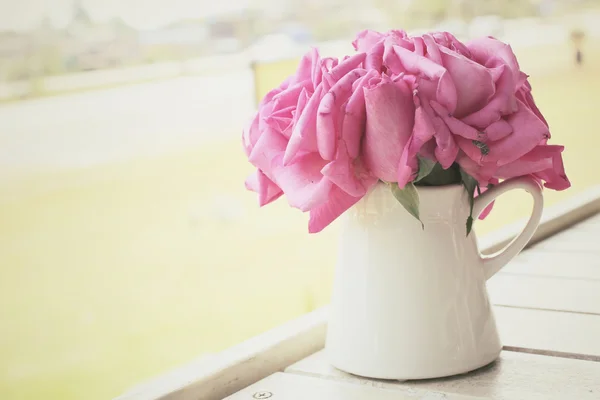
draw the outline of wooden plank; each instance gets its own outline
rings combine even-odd
[[[577,254],[575,260],[572,254],[547,252],[532,248],[520,254],[516,259],[512,261],[500,271],[500,275],[524,275],[573,279],[594,280],[600,280],[600,257],[592,254],[586,253]],[[600,235],[600,226],[598,229]]]
[[[564,232],[558,233],[554,236],[536,244],[530,247],[530,249],[555,253],[559,252],[580,253],[588,253],[600,255],[600,241],[597,234],[600,233],[600,227],[593,226],[581,227],[577,225]]]
[[[487,286],[491,302],[496,305],[577,312],[600,314],[600,281],[596,280],[572,279],[567,279],[552,277],[547,277],[518,275],[498,274],[488,281]]]
[[[589,227],[600,227],[600,214],[597,214],[597,215],[590,216],[592,217],[586,219],[579,223],[580,226]]]
[[[600,395],[600,363],[595,362],[503,351],[495,363],[465,375],[430,380],[401,382],[395,381],[374,381],[347,374],[334,368],[327,363],[325,352],[321,351],[287,368],[286,373],[316,377],[321,379],[365,385],[375,385],[379,387],[404,393],[408,391],[432,391],[445,393],[449,395],[461,395],[500,400],[533,400],[598,399]]]
[[[322,308],[219,353],[211,355],[210,362],[190,364],[176,370],[176,373],[168,373],[135,388],[120,396],[116,400],[153,400],[157,399],[172,400],[220,400],[244,387],[256,382],[317,351],[323,347],[326,328],[326,308]]]
[[[543,216],[537,229],[529,243],[528,247],[543,241],[559,232],[564,231],[577,224],[582,223],[586,226],[600,222],[598,215],[600,212],[600,185],[598,185],[587,189],[562,202],[544,209]],[[516,235],[520,233],[526,222],[526,218],[515,222],[487,235],[480,240],[480,247],[485,254],[493,253],[505,247]]]
[[[530,251],[536,250],[539,251],[545,250],[547,252],[590,252],[596,254],[600,254],[600,241],[597,236],[600,232],[600,215],[595,215],[574,225],[567,229],[557,233],[551,237],[537,243],[530,247]]]
[[[578,357],[578,355],[590,356],[589,359],[600,359],[600,316],[595,315],[535,310],[495,306],[494,311],[501,340],[505,347],[534,350],[542,354],[554,353],[563,356],[569,356]]]
[[[161,395],[169,392],[175,388],[180,387],[197,378],[198,372],[208,370],[215,361],[215,354],[210,353],[197,358],[183,366],[164,372],[159,376],[140,383],[131,388],[124,394],[114,400],[131,399],[142,399],[149,398],[148,395],[152,394],[153,398],[157,398]]]
[[[485,398],[453,394],[449,394],[428,390],[396,387],[392,390],[382,387],[385,385],[374,381],[366,381],[359,385],[329,379],[282,373],[277,373],[228,397],[227,400],[250,400],[254,399],[273,400],[407,400],[415,400],[419,399],[426,400],[482,400]]]

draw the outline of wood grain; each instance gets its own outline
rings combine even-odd
[[[556,354],[561,353],[568,353],[600,357],[600,316],[594,315],[524,309],[495,306],[494,311],[502,343],[506,346],[536,350],[541,350]]]
[[[359,385],[370,385],[403,393],[410,391],[425,391],[442,392],[450,396],[456,395],[473,396],[480,398],[503,400],[563,400],[568,399],[587,400],[598,399],[600,395],[600,363],[504,351],[495,363],[467,374],[448,378],[418,381],[401,382],[395,381],[374,381],[347,374],[332,367],[327,362],[325,352],[321,351],[287,368],[286,373],[317,377],[324,381],[331,380],[352,383]]]
[[[570,279],[595,280],[600,280],[600,257],[587,253],[578,254],[576,263],[571,254],[546,252],[541,250],[532,249],[522,252],[516,259],[512,261],[499,272],[500,275],[526,275],[544,277],[550,277]]]
[[[383,388],[383,384],[374,381],[354,382],[350,383],[329,379],[320,379],[320,377],[312,377],[293,374],[275,373],[267,378],[228,397],[227,400],[251,400],[255,399],[274,400],[415,400],[419,399],[426,400],[481,400],[485,398],[445,393],[423,389],[404,388],[400,387]]]
[[[489,280],[487,285],[490,298],[492,304],[516,307],[577,312],[600,314],[600,281],[583,279],[565,279],[548,276],[548,277],[517,275],[498,274]]]

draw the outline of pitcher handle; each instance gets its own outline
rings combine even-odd
[[[492,277],[524,248],[535,232],[541,219],[543,208],[543,202],[542,188],[538,182],[530,177],[519,177],[506,180],[499,184],[493,187],[474,199],[473,214],[473,218],[478,218],[482,211],[493,201],[499,196],[504,193],[514,189],[523,189],[531,195],[533,199],[533,206],[530,218],[521,232],[507,245],[501,250],[489,256],[482,256],[486,280]]]

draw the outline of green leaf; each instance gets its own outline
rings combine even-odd
[[[417,155],[418,161],[418,172],[417,176],[413,182],[417,182],[428,176],[432,171],[434,168],[436,164],[436,162],[432,160],[418,156]]]
[[[440,186],[453,184],[457,184],[461,182],[461,176],[459,170],[458,164],[453,164],[449,169],[444,169],[439,163],[435,163],[435,164],[430,173],[419,181],[417,185],[426,186]]]
[[[467,233],[467,237],[469,234],[472,229],[472,227],[474,220],[472,216],[473,215],[469,215],[469,217],[467,219],[466,225]]]
[[[467,237],[472,230],[473,220],[473,215],[472,217],[474,202],[474,198],[475,190],[478,186],[478,182],[474,178],[469,175],[461,168],[460,171],[462,182],[469,196],[470,213],[466,223]]]
[[[420,222],[424,230],[424,225],[420,219],[419,210],[419,198],[418,193],[416,188],[412,182],[407,183],[403,189],[399,188],[397,183],[390,183],[392,193],[397,200],[402,204],[404,208]]]

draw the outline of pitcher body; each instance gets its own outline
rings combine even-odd
[[[343,216],[326,344],[326,353],[331,364],[344,371],[361,376],[384,379],[420,379],[446,376],[466,372],[488,364],[497,358],[502,348],[486,287],[486,281],[508,257],[512,258],[529,239],[541,217],[541,194],[537,198],[536,205],[540,212],[534,213],[528,224],[529,231],[522,233],[518,243],[512,245],[511,253],[485,259],[479,252],[475,232],[466,233],[466,223],[470,210],[467,193],[461,185],[418,188],[419,198],[420,222],[406,211],[394,198],[385,184],[379,184]],[[475,211],[476,215],[499,194],[498,190],[479,201]],[[511,183],[532,192],[538,192],[534,183],[523,181]]]

